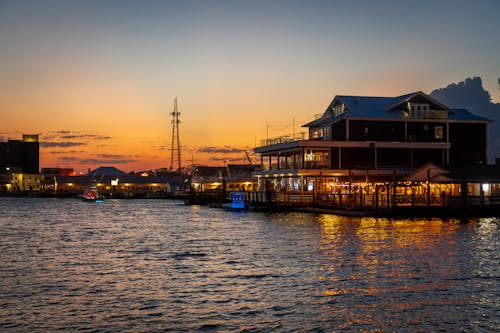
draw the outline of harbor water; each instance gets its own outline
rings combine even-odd
[[[500,330],[499,218],[467,219],[389,219],[297,213],[237,213],[200,206],[188,206],[170,200],[122,200],[88,203],[70,199],[0,198],[0,332],[197,332],[458,332],[491,332]]]

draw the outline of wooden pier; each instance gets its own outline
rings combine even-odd
[[[443,192],[439,195],[419,194],[402,194],[397,192],[396,187],[388,186],[384,190],[369,194],[361,192],[357,193],[316,193],[257,191],[242,192],[245,202],[251,207],[281,211],[286,210],[292,211],[296,210],[351,215],[355,212],[359,212],[359,215],[404,215],[415,216],[419,215],[442,216],[472,215],[485,216],[500,216],[500,196],[470,195],[449,195]]]

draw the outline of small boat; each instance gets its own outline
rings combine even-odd
[[[226,203],[222,205],[223,208],[229,211],[231,211],[242,212],[247,210],[243,197],[243,193],[239,192],[232,192],[231,195],[232,200],[231,203]]]
[[[84,201],[91,202],[102,202],[103,199],[102,198],[99,194],[97,188],[94,186],[93,186],[86,188],[83,194],[78,196]]]

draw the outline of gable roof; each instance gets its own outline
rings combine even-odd
[[[479,116],[473,114],[467,110],[462,108],[453,108],[454,114],[449,114],[449,119],[454,120],[460,120],[465,121],[463,120],[476,121],[483,121],[492,122],[492,120],[490,119]]]
[[[418,91],[395,97],[350,96],[342,95],[337,94],[321,117],[301,126],[303,127],[311,127],[322,126],[330,124],[346,118],[368,118],[391,119],[402,119],[401,112],[394,111],[398,106],[415,98],[422,98],[440,108],[448,112],[449,119],[463,121],[468,121],[472,120],[479,121],[489,121],[488,119],[474,115],[465,109],[452,109],[433,98],[420,91]],[[332,115],[332,107],[339,103],[344,104],[346,111],[336,116]]]
[[[451,166],[440,166],[432,163],[428,163],[418,169],[410,176],[408,180],[418,182],[424,182],[428,180],[439,183],[448,183],[453,182],[455,183],[463,181],[472,182],[483,182],[500,183],[500,165],[497,164],[493,165],[473,165]]]
[[[119,175],[126,175],[126,173],[114,167],[100,167],[96,169],[90,172],[89,171],[89,175],[96,175],[100,176],[103,175],[107,176],[110,175],[114,176]]]
[[[450,176],[450,171],[440,167],[432,163],[427,163],[415,171],[409,178],[410,181],[417,182],[424,182],[428,180],[431,182],[448,182],[452,180]]]

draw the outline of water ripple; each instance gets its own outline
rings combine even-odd
[[[24,199],[0,198],[0,331],[17,332],[218,332],[227,331],[250,332],[330,332],[455,331],[474,332],[499,331],[499,218],[463,221],[444,219],[395,220],[304,214],[235,214],[205,207],[180,205],[173,201],[151,200],[117,200],[95,205],[72,200]]]

